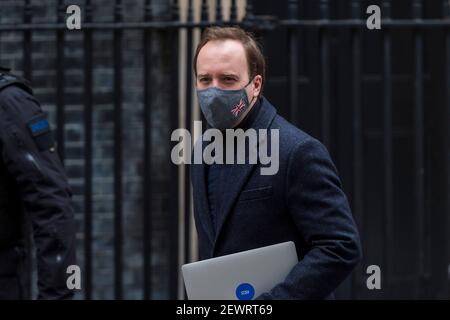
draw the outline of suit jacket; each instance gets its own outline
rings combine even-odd
[[[361,247],[358,232],[334,165],[326,148],[318,141],[290,123],[276,113],[276,109],[263,97],[261,101],[261,107],[251,127],[255,129],[279,129],[279,171],[273,175],[260,175],[261,163],[251,164],[247,161],[243,164],[223,165],[225,179],[219,183],[220,205],[217,224],[217,232],[213,228],[208,202],[204,163],[191,165],[195,221],[198,235],[199,254],[201,260],[293,240],[300,260],[283,282],[277,285],[271,290],[256,298],[261,299],[315,299],[332,298],[334,290],[350,273],[361,258]],[[202,150],[207,144],[200,139],[197,143],[202,143]],[[268,133],[268,145],[270,151],[270,133]]]

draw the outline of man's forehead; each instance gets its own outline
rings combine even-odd
[[[246,57],[244,48],[241,42],[234,40],[226,39],[228,40],[215,40],[207,42],[200,51],[197,60],[197,74],[223,73],[238,74],[246,71],[247,67]]]

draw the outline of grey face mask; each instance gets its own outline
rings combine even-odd
[[[197,90],[197,95],[200,107],[204,116],[211,127],[222,130],[235,127],[244,117],[250,105],[245,89],[251,82],[251,81],[241,89],[235,90],[225,90],[214,87],[210,87],[206,89]]]

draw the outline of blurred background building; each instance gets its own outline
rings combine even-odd
[[[0,64],[31,80],[37,97],[50,116],[73,190],[78,232],[78,259],[83,275],[82,290],[77,293],[77,299],[184,299],[180,265],[197,259],[188,168],[171,164],[171,132],[178,127],[191,128],[193,120],[201,118],[193,89],[192,56],[202,28],[212,24],[238,24],[255,33],[262,45],[268,62],[265,96],[277,107],[280,114],[324,143],[335,161],[362,237],[365,258],[352,275],[338,289],[337,298],[374,299],[448,299],[450,295],[450,37],[449,0],[370,0],[284,0],[280,1],[210,0],[115,0],[0,0]],[[66,7],[72,4],[80,5],[82,13],[81,30],[67,30],[66,25]],[[366,28],[368,5],[379,5],[384,20],[380,31]],[[366,268],[371,265],[379,265],[382,272],[382,290],[368,290]],[[29,257],[29,294],[36,294],[33,257]]]

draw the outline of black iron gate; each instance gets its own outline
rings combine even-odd
[[[11,52],[21,59],[15,69],[34,82],[35,87],[53,86],[36,80],[39,66],[33,63],[35,35],[54,33],[54,65],[54,93],[53,100],[57,138],[61,156],[70,163],[67,123],[75,122],[82,126],[80,205],[77,212],[81,230],[79,252],[83,275],[83,299],[106,297],[94,292],[111,288],[114,298],[181,298],[183,294],[179,274],[180,265],[195,258],[195,238],[193,234],[191,192],[188,171],[170,163],[170,147],[159,146],[170,142],[170,132],[180,127],[191,128],[193,120],[199,116],[193,93],[191,62],[199,31],[208,25],[240,25],[255,32],[263,44],[269,67],[264,93],[286,118],[321,140],[330,150],[339,170],[363,239],[364,260],[350,279],[341,286],[337,296],[344,298],[449,298],[450,228],[450,63],[449,2],[445,0],[425,1],[291,0],[276,4],[272,1],[201,1],[200,5],[192,0],[180,1],[71,1],[82,9],[82,26],[80,31],[68,30],[65,23],[67,2],[61,0],[38,2],[0,0],[0,62],[7,65],[16,60]],[[105,99],[111,106],[108,120],[112,125],[111,147],[112,207],[104,213],[114,221],[110,233],[113,240],[100,247],[94,237],[97,219],[94,181],[100,167],[96,167],[96,112]],[[127,213],[126,219],[137,219],[130,232],[126,232],[124,220],[129,164],[128,144],[139,143],[137,169],[140,198],[135,201],[136,217]],[[140,88],[135,102],[140,104],[139,138],[126,138],[130,128],[125,121],[131,110],[125,104],[129,100],[130,81],[125,70],[132,59],[140,59],[138,80],[134,85]],[[106,33],[112,37],[104,51],[111,51],[109,77],[104,82],[112,87],[107,96],[94,90],[96,86],[96,36]],[[71,97],[67,71],[71,61],[67,52],[68,45],[76,41],[81,52],[80,98]],[[383,290],[371,291],[366,288],[366,266],[378,264],[383,272]],[[368,30],[366,8],[373,4],[379,5],[382,13],[382,30]],[[113,251],[112,271],[100,277],[93,262],[101,252]],[[131,258],[123,243],[135,233],[140,228],[137,238],[141,259]],[[138,270],[135,282],[139,296],[129,296],[125,269]],[[67,107],[73,100],[82,107],[81,118],[67,119]],[[40,7],[54,13],[55,19],[37,22],[35,13]],[[95,17],[106,8],[111,9],[110,20],[96,21]],[[12,34],[20,38],[21,47],[11,49],[8,45]],[[129,39],[140,41],[137,51],[130,53],[126,44]],[[21,15],[21,22],[11,23],[5,11]],[[131,6],[137,7],[133,21],[126,18]],[[111,283],[101,285],[94,282],[110,277]],[[244,19],[239,18],[239,7],[245,9]],[[131,33],[140,35],[139,40],[129,37]],[[159,156],[167,163],[160,168]],[[80,37],[68,40],[75,33]],[[168,279],[160,284],[158,278]],[[224,11],[230,12],[225,20]]]

